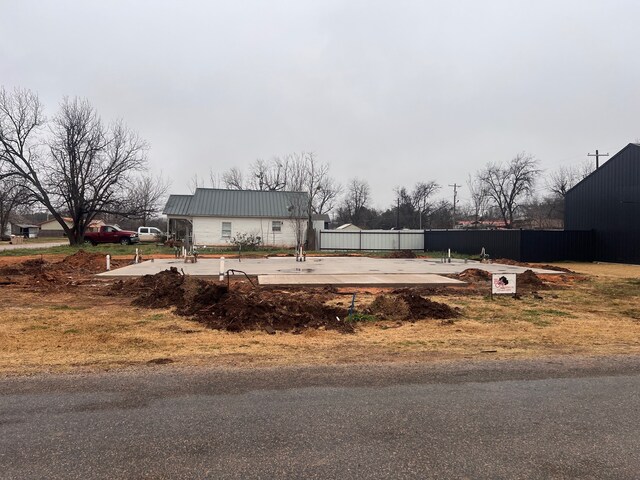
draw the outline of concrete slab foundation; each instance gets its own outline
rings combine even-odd
[[[342,274],[335,275],[323,274],[304,274],[300,275],[292,274],[277,274],[275,275],[258,275],[258,281],[260,285],[279,285],[277,286],[314,285],[351,286],[397,286],[420,285],[441,286],[464,285],[465,282],[438,275],[430,274]]]
[[[316,284],[344,284],[355,285],[444,284],[450,284],[458,282],[438,275],[459,273],[469,268],[477,268],[493,273],[521,273],[528,268],[510,265],[492,264],[452,259],[451,263],[443,263],[435,259],[390,259],[370,257],[308,257],[305,262],[297,262],[294,257],[264,257],[266,258],[225,259],[224,271],[231,269],[242,271],[251,276],[270,276],[265,282],[287,281],[289,285]],[[183,259],[158,259],[124,267],[100,274],[99,277],[135,277],[155,274],[174,266],[186,274],[201,277],[219,277],[220,258],[200,258],[197,263],[185,263]],[[559,273],[552,271],[533,269],[537,273]],[[403,277],[387,278],[387,275],[406,275]]]

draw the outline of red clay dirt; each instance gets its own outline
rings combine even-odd
[[[79,251],[56,262],[52,262],[39,258],[33,258],[17,263],[13,263],[0,266],[0,284],[13,284],[37,288],[56,288],[76,283],[80,280],[88,278],[92,275],[106,270],[106,262],[104,254],[88,253],[83,250]],[[125,265],[129,262],[115,259],[112,263],[113,269]]]
[[[540,269],[569,273],[576,273],[568,269],[563,267],[551,265],[543,264],[534,264],[507,259],[502,258],[500,259],[494,259],[491,263],[497,263],[506,265],[519,266]]]
[[[414,251],[410,250],[395,250],[391,252],[390,252],[385,255],[385,258],[404,259],[418,258]]]

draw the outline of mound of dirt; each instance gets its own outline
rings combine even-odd
[[[387,258],[406,259],[417,258],[417,256],[414,251],[410,250],[395,250],[393,251],[388,253],[384,256]]]
[[[571,270],[567,268],[558,266],[543,264],[532,264],[531,267],[534,268],[547,270],[560,272],[569,273],[576,273]]]
[[[48,262],[42,259],[29,259],[19,263],[5,266],[0,269],[0,275],[15,276],[32,276],[44,273],[50,273],[49,278],[55,278],[55,274],[92,274],[106,271],[106,262],[105,255],[94,253],[89,253],[83,250],[79,250],[72,255],[66,257],[61,261],[53,263]],[[126,262],[118,261],[111,261],[113,269],[121,266]]]
[[[346,317],[346,310],[328,306],[316,301],[287,295],[270,294],[263,290],[252,290],[244,292],[234,289],[226,294],[219,302],[204,308],[195,313],[195,319],[211,328],[232,331],[240,331],[252,329],[268,329],[297,332],[310,328],[322,328],[336,330],[346,333],[352,333],[354,329],[353,325],[340,319]]]
[[[92,274],[99,273],[106,271],[106,257],[104,254],[90,253],[80,249],[75,253],[66,257],[60,262],[52,264],[51,268],[58,271],[62,271],[70,273]],[[112,260],[111,263],[111,268],[119,268],[124,262]]]
[[[546,284],[530,269],[524,272],[517,275],[517,286],[531,288],[542,289],[546,288]]]
[[[576,273],[568,269],[563,267],[550,265],[546,264],[532,264],[524,262],[521,262],[509,259],[494,259],[493,263],[525,267],[541,269],[569,273]]]
[[[409,309],[409,305],[403,300],[398,299],[398,295],[383,295],[385,294],[376,296],[372,303],[368,307],[367,312],[382,320],[402,320],[410,318],[411,313]]]
[[[353,324],[343,321],[347,310],[328,306],[313,298],[307,296],[267,290],[258,290],[243,284],[234,284],[230,291],[226,286],[213,283],[204,280],[182,275],[174,267],[169,270],[135,279],[114,284],[114,292],[133,293],[137,296],[132,303],[137,306],[151,308],[165,308],[174,307],[177,314],[191,317],[211,328],[232,331],[255,330],[262,329],[298,332],[308,328],[327,328],[347,333],[354,332]]]
[[[41,259],[30,259],[20,263],[1,267],[0,268],[0,276],[9,276],[36,275],[44,271],[44,270],[49,264]]]
[[[410,292],[405,292],[398,296],[399,300],[406,302],[409,308],[411,319],[433,318],[438,319],[456,318],[459,314],[456,310],[443,303],[433,301]]]
[[[469,268],[455,276],[459,279],[469,282],[476,282],[487,281],[491,279],[491,274],[484,270],[473,268]]]
[[[438,319],[447,319],[459,316],[458,311],[443,303],[432,301],[417,294],[409,290],[399,290],[395,295],[380,295],[376,297],[367,310],[368,313],[382,319],[395,320],[418,320],[427,318]]]

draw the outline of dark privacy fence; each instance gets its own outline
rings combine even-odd
[[[450,248],[453,252],[478,255],[484,247],[487,254],[492,258],[505,258],[528,262],[548,262],[561,260],[584,261],[592,261],[596,259],[595,246],[595,233],[591,231],[531,230],[432,230],[424,232],[425,238],[424,251],[445,251]]]

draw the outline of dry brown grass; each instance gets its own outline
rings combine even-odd
[[[559,276],[548,277],[559,282],[552,289],[540,292],[542,300],[526,293],[521,300],[503,297],[492,300],[482,295],[449,294],[430,298],[461,308],[462,316],[450,325],[431,319],[414,323],[381,321],[363,322],[354,336],[321,330],[311,330],[299,335],[284,333],[269,335],[264,332],[229,333],[207,329],[195,322],[173,314],[170,310],[152,310],[133,307],[127,299],[105,295],[103,289],[86,286],[71,290],[44,293],[0,286],[0,374],[27,374],[45,371],[69,371],[107,369],[144,364],[152,359],[169,358],[184,365],[261,365],[387,361],[421,361],[433,359],[476,357],[508,358],[579,353],[585,355],[640,354],[640,267],[597,264],[562,265],[577,271],[596,276],[585,279],[558,280]],[[361,309],[371,302],[380,289],[358,294],[357,306]],[[346,296],[338,297],[333,302],[345,302]]]

